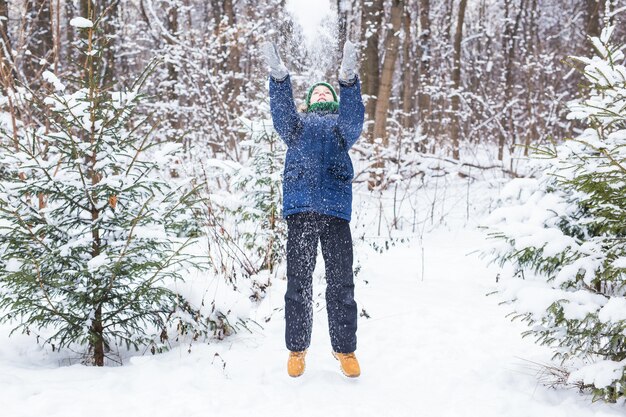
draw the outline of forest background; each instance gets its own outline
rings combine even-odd
[[[369,179],[371,187],[388,187],[389,183],[424,172],[415,153],[437,155],[460,167],[476,163],[476,152],[488,153],[490,162],[481,169],[499,168],[517,176],[515,156],[528,153],[528,146],[570,136],[573,125],[563,118],[564,104],[577,93],[581,75],[566,64],[567,55],[589,55],[593,49],[586,36],[599,36],[603,21],[615,19],[604,12],[616,9],[616,3],[607,8],[604,0],[473,0],[340,1],[310,3],[311,21],[295,25],[287,1],[102,0],[92,4],[88,1],[37,0],[8,2],[0,1],[2,25],[2,92],[19,84],[35,90],[53,88],[41,76],[48,69],[60,78],[78,76],[70,63],[80,59],[73,43],[80,34],[69,23],[73,17],[103,16],[101,26],[108,39],[100,81],[104,89],[128,85],[155,56],[163,60],[145,87],[156,98],[150,104],[162,140],[183,141],[189,160],[202,161],[212,157],[237,161],[246,156],[241,144],[247,133],[242,127],[241,118],[256,120],[267,117],[267,72],[258,47],[263,41],[275,41],[295,79],[297,101],[301,101],[307,86],[318,79],[336,80],[342,45],[347,36],[358,43],[361,59],[360,74],[366,99],[366,139],[355,150],[355,156],[377,155],[365,172],[357,173],[357,181]],[[29,108],[12,103],[21,118],[40,126],[46,121],[23,116]],[[623,37],[619,24],[613,40]],[[393,164],[382,173],[375,174],[380,167]]]

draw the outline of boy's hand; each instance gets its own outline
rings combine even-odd
[[[267,64],[270,70],[270,75],[275,79],[279,81],[283,80],[288,74],[288,70],[282,62],[278,54],[277,49],[274,43],[269,42],[265,42],[261,45],[261,49],[264,55]]]
[[[345,83],[349,83],[353,82],[356,76],[357,54],[355,46],[350,40],[346,40],[343,51],[343,57],[340,69],[339,76],[339,80]]]

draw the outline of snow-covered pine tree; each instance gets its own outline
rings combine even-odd
[[[582,90],[585,96],[569,103],[569,119],[579,120],[586,126],[578,136],[545,153],[552,157],[541,178],[513,180],[504,190],[502,197],[507,206],[493,211],[489,222],[492,234],[502,240],[493,252],[502,265],[511,265],[512,276],[501,281],[499,293],[515,310],[514,317],[520,317],[532,327],[523,334],[535,336],[538,342],[553,347],[555,355],[570,369],[568,383],[592,390],[594,398],[612,402],[626,395],[626,72],[623,49],[609,42],[614,27],[606,27],[599,38],[591,38],[598,55],[591,58],[575,57],[576,61],[584,64],[584,75],[588,85]]]
[[[142,100],[141,87],[156,64],[152,63],[126,91],[108,92],[109,86],[99,87],[106,47],[106,37],[97,30],[97,22],[77,17],[71,24],[85,33],[77,42],[81,51],[76,73],[82,76],[70,79],[67,87],[50,71],[43,75],[57,90],[42,100],[33,95],[33,108],[49,119],[40,127],[13,132],[11,123],[2,123],[0,131],[7,140],[0,149],[0,165],[6,169],[0,188],[0,321],[15,323],[14,331],[35,332],[55,349],[77,344],[88,347],[85,361],[101,367],[117,344],[130,348],[148,347],[153,353],[167,348],[168,330],[191,334],[194,338],[209,331],[213,324],[173,289],[186,267],[202,267],[203,261],[186,250],[197,238],[201,229],[198,214],[202,208],[194,178],[168,178],[166,174],[179,149],[179,145],[158,142],[147,117],[140,118],[135,111]]]

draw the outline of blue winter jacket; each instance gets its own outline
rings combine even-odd
[[[278,81],[270,76],[270,104],[273,123],[275,129],[288,147],[287,151],[283,176],[283,217],[300,212],[315,212],[334,216],[351,221],[353,167],[348,151],[361,135],[364,119],[364,110],[358,77],[351,85],[340,82],[340,100],[338,113],[320,112],[298,113],[294,103],[290,79],[288,75],[284,80]]]

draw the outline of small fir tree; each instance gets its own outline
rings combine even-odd
[[[593,390],[594,398],[612,402],[626,395],[626,91],[626,70],[622,48],[609,43],[613,27],[606,27],[599,38],[591,38],[598,55],[590,59],[579,57],[573,58],[584,65],[585,97],[569,103],[569,119],[581,121],[587,126],[580,135],[552,149],[540,150],[551,159],[540,179],[521,179],[512,181],[503,191],[502,200],[509,205],[495,210],[489,218],[492,235],[500,239],[492,252],[502,265],[512,265],[512,279],[502,280],[499,292],[515,310],[514,317],[527,322],[531,327],[524,335],[533,335],[539,343],[553,347],[555,356],[574,370],[569,373],[568,383]]]
[[[139,91],[156,64],[152,63],[130,88],[122,92],[107,91],[110,86],[101,87],[98,79],[104,68],[105,37],[98,33],[97,24],[82,18],[73,22],[85,33],[78,41],[81,50],[80,77],[71,79],[67,89],[50,71],[44,74],[57,90],[42,100],[33,95],[33,107],[48,117],[46,127],[15,132],[8,123],[2,124],[0,131],[8,140],[0,149],[0,164],[4,171],[0,187],[0,312],[0,321],[18,323],[13,331],[45,331],[45,341],[57,349],[78,343],[88,348],[88,362],[101,367],[115,343],[130,347],[150,346],[153,353],[167,348],[168,330],[176,326],[178,333],[190,332],[194,338],[216,326],[173,289],[186,267],[201,267],[201,261],[186,250],[199,236],[201,227],[196,220],[202,207],[193,178],[169,178],[162,172],[176,157],[180,145],[158,143],[147,118],[139,119],[135,112],[144,97]]]

